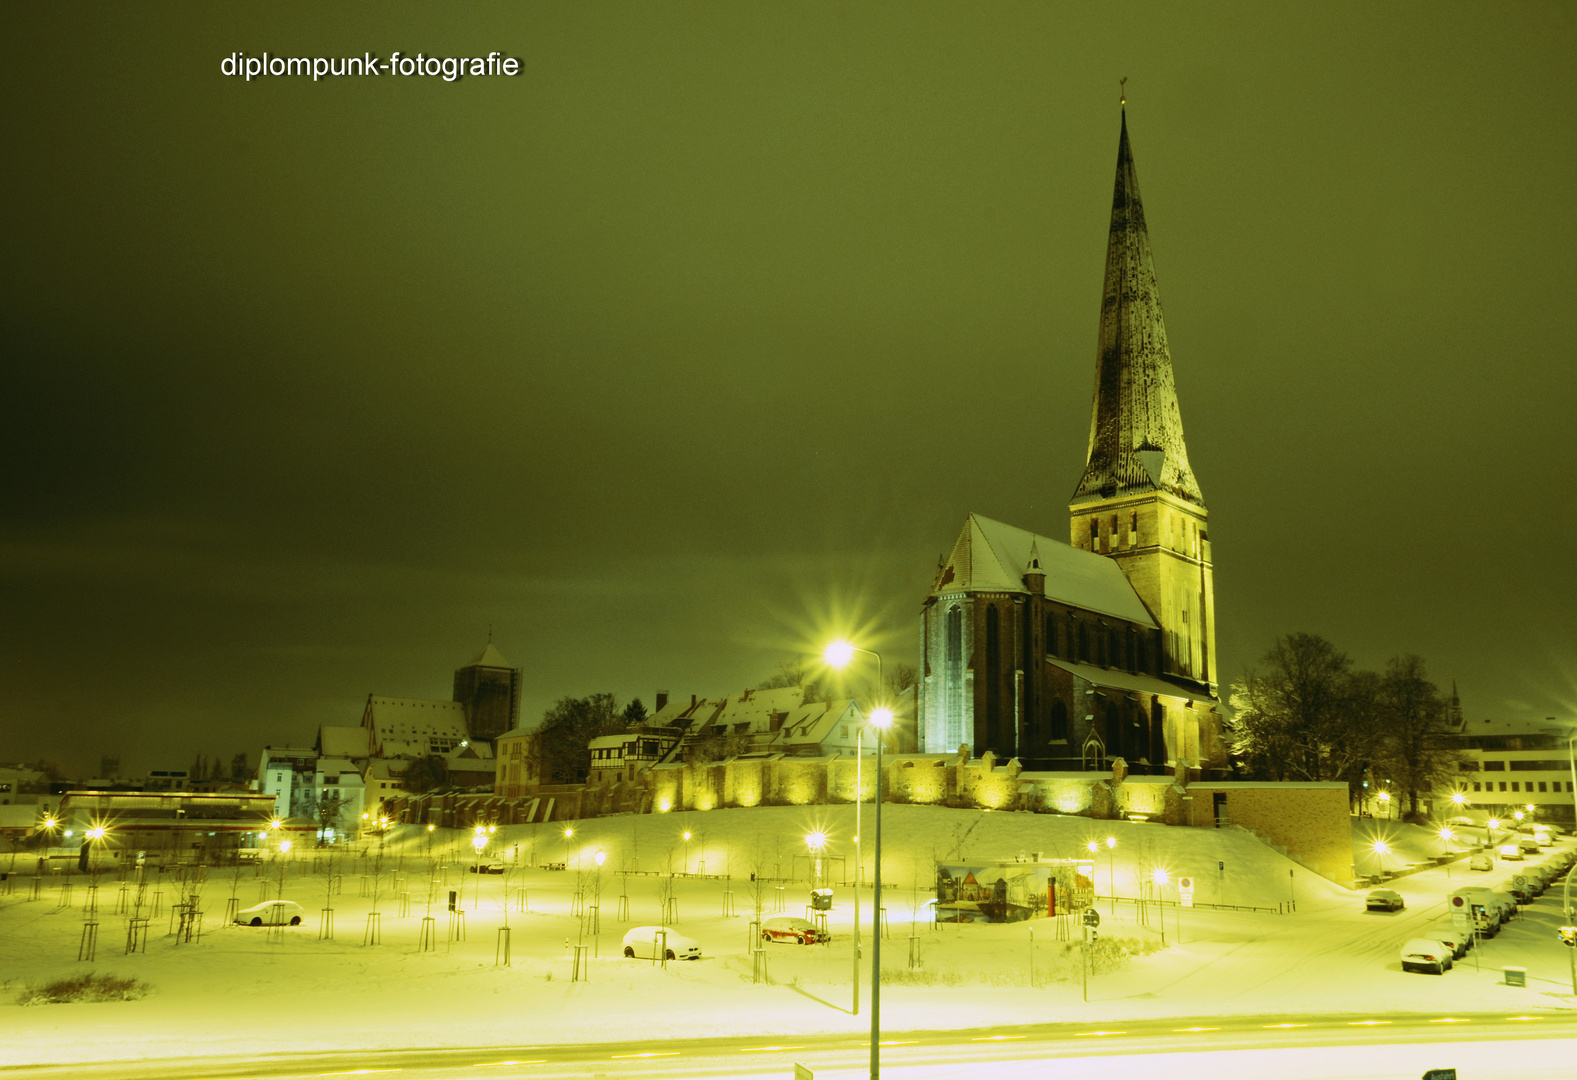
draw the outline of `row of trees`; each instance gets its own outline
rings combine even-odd
[[[1440,737],[1445,728],[1446,704],[1437,687],[1428,678],[1424,659],[1412,654],[1392,658],[1382,673],[1356,669],[1350,657],[1318,634],[1294,633],[1279,639],[1262,659],[1262,667],[1232,686],[1229,700],[1234,714],[1228,725],[1234,755],[1247,778],[1267,780],[1341,781],[1347,783],[1354,804],[1362,797],[1365,778],[1375,779],[1407,797],[1409,814],[1417,814],[1419,796],[1455,778],[1460,755]]]
[[[233,755],[229,760],[227,767],[220,754],[210,759],[199,753],[188,770],[189,781],[222,780],[244,780],[252,778],[248,753],[243,751]]]

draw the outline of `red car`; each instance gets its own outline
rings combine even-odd
[[[762,928],[762,937],[764,941],[775,941],[807,945],[830,940],[830,934],[819,930],[810,922],[802,918],[792,917],[775,917],[765,921]]]

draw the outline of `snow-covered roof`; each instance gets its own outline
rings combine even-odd
[[[1028,592],[1023,579],[1034,551],[1045,574],[1045,593],[1049,598],[1085,610],[1110,615],[1151,629],[1158,626],[1115,560],[972,513],[968,517],[932,589],[932,596],[977,591]]]
[[[1047,658],[1048,663],[1096,685],[1118,690],[1152,694],[1190,700],[1207,705],[1218,705],[1217,701],[1201,689],[1185,687],[1145,674],[1136,674],[1067,660]]]
[[[436,752],[446,752],[459,742],[468,738],[462,706],[459,702],[369,697],[364,718],[364,727],[370,731],[372,746],[379,756],[390,757],[406,754],[419,756]]]
[[[510,665],[495,646],[490,641],[479,654],[464,667],[484,667],[509,669]]]
[[[828,702],[807,703],[791,715],[779,733],[776,743],[785,746],[801,746],[809,744],[819,744],[828,738],[834,729],[841,723],[860,724],[865,723],[865,716],[853,699],[841,699]]]
[[[776,715],[786,716],[803,704],[803,688],[796,686],[761,690],[748,690],[725,699],[720,709],[711,717],[711,726],[729,730],[747,731],[753,735],[771,731],[771,718]],[[744,728],[736,727],[742,724],[750,725]]]

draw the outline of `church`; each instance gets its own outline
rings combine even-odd
[[[1085,470],[1069,501],[1068,544],[971,513],[939,569],[922,611],[922,666],[919,690],[919,735],[923,752],[949,753],[967,745],[974,755],[1017,760],[1025,770],[1064,771],[1110,770],[1119,758],[1130,773],[1220,777],[1227,767],[1218,694],[1212,564],[1207,509],[1188,460],[1165,328],[1124,112],[1122,120],[1099,331],[1094,398]]]

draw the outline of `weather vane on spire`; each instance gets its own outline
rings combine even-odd
[[[1120,106],[1126,106],[1125,85],[1128,77],[1122,77],[1119,82],[1120,84]]]

